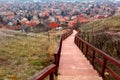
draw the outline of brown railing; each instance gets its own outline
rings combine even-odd
[[[37,74],[33,76],[30,80],[44,80],[49,74],[49,77],[50,75],[49,80],[54,80],[54,73],[56,69],[57,68],[55,64],[52,64],[48,66],[41,71]]]
[[[72,30],[68,30],[68,31],[60,36],[60,40],[58,46],[58,48],[54,55],[54,59],[55,59],[54,63],[56,64],[57,68],[55,74],[58,75],[58,71],[60,58],[61,53],[60,55],[62,46],[62,41],[64,40],[74,32]]]
[[[75,44],[78,46],[88,59],[95,69],[99,72],[100,76],[103,76],[101,77],[105,80],[120,80],[120,62],[115,59],[112,57],[108,55],[104,52],[98,49],[82,39],[80,36],[76,35],[75,38]],[[112,65],[112,69],[111,67]]]
[[[55,54],[54,54],[54,64],[52,64],[48,66],[41,71],[40,71],[41,72],[35,75],[30,80],[43,80],[49,76],[50,76],[47,80],[54,80],[55,79],[54,76],[56,75],[57,76],[58,75],[59,62],[60,62],[61,47],[62,48],[62,41],[65,40],[69,36],[72,34],[73,30],[69,30],[67,32],[61,35],[60,37],[60,40],[58,44],[58,48],[57,48],[57,51],[55,52]],[[54,75],[54,74],[56,74]]]

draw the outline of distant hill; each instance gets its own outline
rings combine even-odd
[[[91,29],[94,29],[92,30],[96,32],[97,31],[103,30],[101,29],[107,28],[107,31],[120,31],[120,15],[116,15],[118,16],[115,16],[108,18],[97,20],[93,22],[89,23],[83,27],[81,27],[81,29],[82,31],[91,32]]]

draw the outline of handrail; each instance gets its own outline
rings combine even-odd
[[[54,54],[54,65],[55,63],[57,67],[55,73],[56,77],[58,74],[58,70],[59,66],[60,56],[62,45],[62,34],[60,37],[60,41],[59,41],[57,50]]]
[[[54,72],[56,68],[56,65],[54,64],[52,64],[48,66],[41,71],[37,74],[33,76],[30,80],[44,80],[49,74],[50,76],[50,80],[53,80],[54,76]]]
[[[80,37],[77,35],[75,35],[75,40],[74,41],[76,45],[80,48],[85,55],[90,61],[94,68],[99,72],[100,76],[102,76],[104,80],[108,80],[107,77],[108,76],[104,74],[107,73],[105,72],[110,73],[108,74],[115,78],[115,80],[120,80],[120,74],[117,73],[108,66],[109,63],[113,63],[111,64],[119,68],[120,68],[120,62],[115,59],[112,57],[108,55],[104,52],[98,49],[86,41],[85,41]],[[101,71],[98,67],[100,66],[97,65],[96,67],[95,61],[97,61],[97,63],[100,63],[98,64],[102,66]],[[96,55],[100,55],[99,56],[103,58],[101,59]],[[92,52],[92,53],[89,52],[90,48]],[[92,55],[92,57],[89,56]]]
[[[54,54],[54,64],[52,64],[48,66],[41,71],[30,79],[31,80],[44,80],[49,74],[50,76],[49,80],[54,80],[54,73],[57,77],[58,73],[58,71],[60,59],[61,51],[62,45],[62,41],[66,39],[66,38],[72,34],[73,30],[69,30],[69,31],[65,33],[60,36],[60,40],[58,44],[58,47],[55,53]]]
[[[64,40],[73,33],[73,30],[69,30],[69,31],[65,33],[60,36],[60,40],[58,46],[58,48],[55,54],[54,55],[54,59],[55,59],[54,63],[56,64],[57,68],[55,74],[58,75],[58,71],[60,59],[61,53],[60,55],[62,46],[62,41]]]

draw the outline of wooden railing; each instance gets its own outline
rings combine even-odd
[[[58,75],[58,71],[60,59],[61,52],[62,44],[63,39],[64,40],[74,32],[71,30],[70,30],[60,36],[60,40],[58,46],[58,48],[54,55],[54,59],[55,59],[54,63],[56,64],[57,68],[55,74]]]
[[[38,73],[31,78],[30,80],[44,80],[49,74],[49,77],[50,75],[49,80],[54,80],[54,73],[56,69],[57,68],[55,64],[52,64],[48,66]]]
[[[75,43],[81,50],[88,59],[93,66],[99,73],[101,77],[105,80],[120,80],[120,62],[118,61],[112,57],[108,55],[104,52],[98,49],[92,45],[82,39],[80,36],[76,35],[75,38],[74,43],[75,41]],[[112,65],[112,69],[111,67]]]
[[[58,75],[58,68],[59,68],[60,56],[61,55],[62,41],[65,40],[66,38],[72,34],[73,30],[69,30],[67,32],[61,35],[60,37],[60,40],[58,44],[58,48],[57,48],[57,51],[54,53],[54,61],[53,64],[52,64],[48,66],[41,71],[39,73],[33,76],[30,80],[43,80],[49,76],[50,76],[47,80],[54,80],[55,78],[54,76],[56,75],[57,76]],[[56,74],[54,75],[54,74]]]

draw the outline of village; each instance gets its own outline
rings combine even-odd
[[[79,22],[80,23],[87,23],[94,20],[105,18],[115,15],[120,14],[120,7],[119,3],[96,3],[92,2],[87,3],[77,2],[55,2],[54,1],[47,3],[37,2],[33,3],[29,2],[23,3],[24,2],[16,3],[0,3],[0,24],[2,28],[17,30],[21,30],[25,31],[26,30],[30,27],[34,27],[38,26],[42,24],[46,27],[61,29],[57,27],[63,27],[65,26],[70,27],[76,26],[74,25]]]

